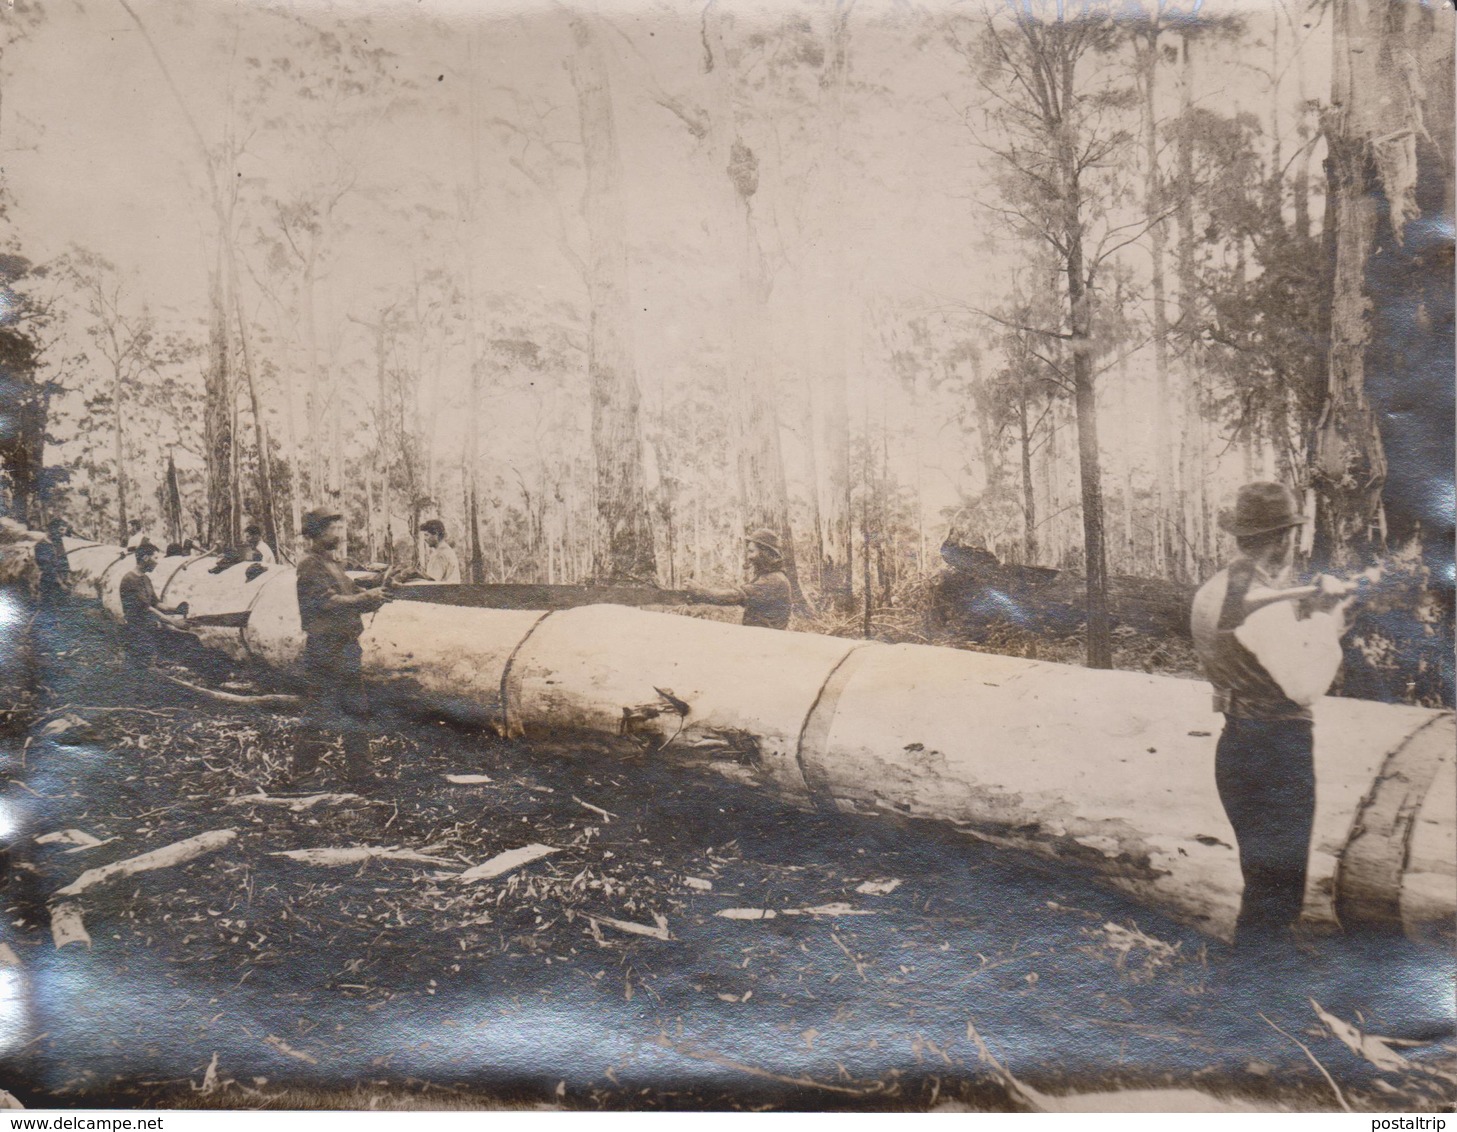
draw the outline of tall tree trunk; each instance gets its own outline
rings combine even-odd
[[[1019,383],[1018,398],[1019,449],[1023,502],[1023,563],[1035,566],[1038,552],[1036,495],[1032,463],[1032,436],[1029,426],[1030,405],[1026,384],[1024,380]]]
[[[275,551],[291,559],[292,541],[298,539],[301,532],[304,492],[304,475],[302,450],[298,440],[297,411],[293,386],[288,383],[287,370],[285,370],[285,384],[282,391],[285,414],[285,437],[289,454],[289,480],[290,546],[285,547],[282,542],[275,544]]]
[[[806,404],[805,421],[807,476],[810,487],[808,501],[810,508],[810,544],[813,557],[813,576],[822,603],[830,597],[826,589],[824,517],[822,508],[823,488],[820,476],[820,451],[821,442],[815,391],[816,379],[811,375],[805,382]]]
[[[114,432],[114,454],[117,488],[118,527],[121,542],[124,546],[129,535],[126,481],[128,464],[125,455],[124,432],[124,392],[121,367],[117,365],[114,375],[113,390]]]
[[[848,403],[847,313],[852,307],[851,285],[845,265],[846,242],[844,133],[845,99],[849,70],[849,21],[855,0],[836,0],[830,44],[821,89],[827,92],[826,116],[827,181],[821,218],[826,234],[827,253],[825,301],[827,312],[823,373],[826,492],[821,508],[821,588],[832,605],[843,612],[853,609],[853,545],[851,540],[852,484]]]
[[[1152,225],[1149,230],[1152,330],[1155,376],[1155,457],[1156,511],[1154,527],[1155,568],[1161,574],[1178,575],[1175,566],[1180,560],[1179,548],[1183,540],[1182,507],[1176,505],[1183,495],[1179,480],[1180,462],[1176,459],[1169,374],[1167,302],[1164,269],[1166,234],[1164,220],[1158,219],[1165,206],[1162,179],[1158,165],[1157,82],[1159,67],[1159,25],[1154,23],[1138,50],[1144,89],[1143,141],[1145,169],[1144,210]]]
[[[232,405],[233,389],[228,311],[225,303],[222,252],[219,245],[216,261],[210,274],[210,311],[209,362],[205,377],[204,432],[205,463],[207,474],[207,543],[215,547],[238,542],[237,517],[234,510]]]
[[[704,15],[703,30],[713,97],[708,126],[712,159],[726,177],[726,196],[733,200],[723,211],[732,219],[727,228],[728,251],[737,265],[737,281],[729,306],[729,374],[737,411],[737,472],[745,525],[750,528],[769,527],[783,539],[784,563],[796,604],[803,604],[792,535],[779,422],[774,364],[761,351],[769,316],[767,305],[771,288],[753,204],[759,181],[758,157],[741,136],[734,98],[732,67],[723,31],[722,5],[715,2]]]
[[[480,114],[477,33],[473,25],[468,34],[470,153],[470,181],[464,196],[464,223],[467,233],[466,284],[467,317],[465,346],[467,358],[468,398],[462,469],[464,498],[463,516],[467,526],[470,552],[468,574],[471,582],[478,584],[485,582],[485,565],[479,525],[479,454],[481,370],[478,297],[473,249],[479,236],[477,228],[481,179],[480,162]]]
[[[1065,211],[1064,236],[1078,449],[1086,581],[1086,609],[1087,667],[1112,668],[1111,627],[1108,608],[1104,517],[1096,399],[1092,353],[1092,297],[1089,293],[1083,242],[1082,196],[1077,169],[1077,135],[1064,124],[1058,135]],[[1075,90],[1073,60],[1064,60],[1061,90],[1067,94]]]
[[[862,632],[865,639],[873,638],[873,603],[874,587],[872,581],[871,565],[872,559],[871,553],[872,537],[870,511],[871,479],[871,446],[869,430],[868,403],[863,440],[863,454],[861,470],[861,510],[863,619]]]
[[[1205,518],[1208,508],[1202,384],[1196,346],[1187,347],[1183,366],[1181,463],[1180,488],[1185,518],[1180,532],[1185,579],[1198,580],[1210,536]],[[1181,112],[1187,127],[1181,131],[1177,147],[1179,191],[1176,213],[1178,232],[1177,266],[1180,296],[1180,321],[1185,343],[1197,342],[1201,306],[1199,285],[1196,276],[1195,249],[1193,140],[1188,126],[1193,114],[1193,84],[1192,35],[1184,34],[1181,50]]]
[[[1380,426],[1383,409],[1390,429],[1402,428],[1400,442],[1410,459],[1390,472],[1402,486],[1396,526],[1404,538],[1413,535],[1419,522],[1434,525],[1445,535],[1451,528],[1450,500],[1429,487],[1433,476],[1451,480],[1451,429],[1435,426],[1434,435],[1409,422],[1420,418],[1417,388],[1428,383],[1427,372],[1451,372],[1451,334],[1414,331],[1408,315],[1387,319],[1386,309],[1423,312],[1417,320],[1449,328],[1451,305],[1450,229],[1410,224],[1422,215],[1450,214],[1452,198],[1452,25],[1449,11],[1396,0],[1337,0],[1334,6],[1332,104],[1326,118],[1328,196],[1334,216],[1334,260],[1330,347],[1325,403],[1315,435],[1311,477],[1317,496],[1316,558],[1337,566],[1362,562],[1384,550],[1382,498],[1389,472]],[[1388,375],[1373,406],[1365,375],[1368,365]],[[1450,405],[1450,385],[1426,386]],[[1443,538],[1445,564],[1450,564],[1450,534]],[[1383,309],[1372,312],[1372,294],[1382,295]],[[1443,498],[1436,507],[1417,500]]]
[[[254,429],[255,443],[257,450],[257,481],[263,533],[267,543],[276,549],[280,547],[268,447],[252,361],[250,332],[243,313],[235,250],[229,237],[227,255],[229,275],[232,285],[242,359]]]
[[[640,394],[635,368],[628,280],[628,259],[620,195],[621,167],[606,59],[589,18],[575,13],[570,20],[575,49],[571,73],[577,91],[586,176],[584,211],[590,238],[588,290],[592,311],[588,367],[592,409],[592,445],[596,466],[598,542],[593,573],[601,580],[655,581],[656,564],[645,481],[639,413]]]
[[[324,408],[327,384],[321,367],[318,336],[316,287],[318,235],[311,237],[304,268],[304,277],[301,291],[308,363],[307,423],[308,491],[311,507],[323,505],[325,486],[324,470],[326,449],[322,441],[325,433]],[[295,459],[302,463],[302,453],[298,452]]]

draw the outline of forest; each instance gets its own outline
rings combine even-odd
[[[634,0],[631,5],[13,0],[0,6],[0,872],[0,1107],[457,1108],[1451,1112],[1455,1099],[1453,857],[1453,646],[1454,11],[1415,0]],[[1252,480],[1285,484],[1304,507],[1297,573],[1363,577],[1336,696],[1317,697],[1302,749],[1313,783],[1291,931],[1266,952],[1239,922],[1250,887],[1220,768],[1224,740],[1189,638],[1190,597],[1232,558],[1222,513]],[[781,544],[775,625],[680,601],[740,581]],[[459,553],[461,585],[395,579],[439,550],[434,520]],[[1300,790],[1259,753],[1260,820],[1299,840],[1268,808]],[[283,563],[241,560],[252,527]],[[324,564],[340,590],[324,598],[303,574]]]
[[[785,533],[801,628],[925,640],[941,579],[959,558],[1062,572],[1078,606],[1071,659],[1106,668],[1137,628],[1110,612],[1110,578],[1149,580],[1176,604],[1229,554],[1217,518],[1240,482],[1275,478],[1300,492],[1310,519],[1301,551],[1313,568],[1343,570],[1383,561],[1407,582],[1361,637],[1378,669],[1361,694],[1450,704],[1451,668],[1440,646],[1397,672],[1388,654],[1405,634],[1451,640],[1451,366],[1452,44],[1444,13],[1429,5],[1373,0],[973,6],[829,0],[437,15],[274,6],[17,3],[5,15],[0,64],[6,307],[0,346],[12,420],[2,452],[6,509],[36,527],[57,514],[89,538],[124,539],[136,520],[159,541],[226,547],[254,522],[286,559],[296,554],[301,513],[316,505],[344,512],[352,561],[415,563],[422,518],[442,518],[472,581],[707,583],[739,576],[744,531],[764,525]]]

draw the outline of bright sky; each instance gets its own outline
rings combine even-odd
[[[573,161],[580,153],[567,27],[561,9],[542,0],[486,8],[458,0],[332,5],[140,0],[136,6],[205,140],[214,146],[227,132],[229,96],[247,103],[250,59],[305,59],[289,42],[297,17],[325,25],[346,13],[370,46],[384,49],[407,104],[357,123],[337,138],[357,177],[321,288],[321,314],[341,337],[343,362],[359,369],[360,398],[369,395],[370,334],[345,316],[368,320],[421,270],[470,262],[479,290],[499,306],[537,313],[553,299],[585,312],[586,293],[562,246],[585,252],[577,172],[565,168],[555,191],[544,191],[511,165],[514,158],[549,173],[543,150],[493,120],[529,125]],[[845,131],[844,246],[837,260],[820,219],[829,186],[820,117],[765,87],[744,132],[760,157],[762,182],[754,207],[774,274],[762,355],[783,381],[817,369],[835,334],[846,334],[852,373],[872,389],[886,365],[866,304],[894,316],[994,305],[1009,293],[1015,257],[975,201],[989,192],[984,163],[956,115],[972,95],[964,71],[936,34],[935,22],[892,0],[859,0],[853,14],[850,112]],[[43,261],[78,243],[114,260],[152,307],[196,326],[204,316],[212,220],[194,136],[144,40],[118,0],[51,0],[44,24],[6,52],[0,151],[25,254]],[[714,239],[723,179],[679,120],[657,103],[661,93],[698,102],[715,97],[711,79],[700,72],[699,8],[689,3],[615,0],[602,6],[622,155],[639,371],[647,404],[722,355],[732,274]],[[1213,110],[1249,110],[1269,127],[1272,107],[1282,107],[1288,132],[1297,100],[1328,93],[1324,33],[1246,6],[1256,30],[1240,59],[1200,58],[1195,97]],[[274,98],[264,109],[234,113],[235,128],[253,129],[240,163],[240,246],[255,270],[266,274],[255,234],[268,220],[262,201],[308,191],[331,164],[316,135],[301,136],[288,100]],[[922,468],[932,515],[967,485],[965,440],[930,427],[898,460]],[[476,239],[463,246],[453,215],[471,167],[467,89],[474,72],[482,118],[480,223]],[[824,32],[830,0],[731,3],[734,39],[778,23],[791,6]],[[519,402],[496,412],[486,447],[508,463],[524,453]],[[1124,422],[1121,458],[1144,465],[1137,426]],[[840,320],[831,307],[835,270],[849,280],[851,301]],[[801,423],[785,413],[791,478],[806,474],[793,439]],[[451,358],[443,398],[459,404],[463,359]],[[445,414],[441,443],[458,451],[458,414]],[[1278,99],[1259,71],[1283,59]],[[267,322],[270,310],[250,282],[244,300]],[[1146,383],[1146,360],[1134,358],[1128,380]],[[813,74],[796,82],[805,98],[818,98]],[[439,211],[432,219],[406,213],[420,204]],[[1292,31],[1310,37],[1296,60]]]

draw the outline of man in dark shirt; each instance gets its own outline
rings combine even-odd
[[[744,609],[742,625],[786,630],[790,619],[792,591],[790,583],[783,569],[783,555],[778,533],[762,527],[748,536],[747,564],[753,579],[745,586],[722,589],[691,588],[687,591],[691,600],[698,603],[722,605],[742,605]]]
[[[135,548],[136,567],[121,579],[118,593],[124,616],[123,642],[133,667],[144,670],[156,663],[158,647],[158,633],[162,623],[177,624],[167,615],[178,614],[179,607],[162,607],[149,576],[157,562],[157,549],[149,543],[144,543]]]
[[[342,516],[318,509],[303,517],[302,532],[311,547],[297,567],[297,594],[302,626],[307,637],[302,665],[306,689],[305,730],[294,750],[294,778],[302,786],[315,774],[322,756],[330,745],[329,731],[342,733],[347,779],[356,784],[365,784],[370,776],[367,723],[368,707],[362,677],[360,637],[365,629],[361,613],[378,609],[388,597],[384,589],[361,591],[335,556],[342,542]]]
[[[1332,577],[1307,587],[1289,588],[1297,529],[1306,521],[1292,492],[1276,483],[1251,483],[1240,489],[1233,513],[1220,522],[1237,540],[1239,557],[1201,587],[1193,603],[1191,626],[1195,647],[1215,694],[1215,709],[1226,716],[1215,759],[1216,786],[1236,838],[1244,887],[1236,929],[1236,944],[1242,949],[1281,951],[1289,946],[1289,930],[1302,914],[1315,803],[1311,704],[1327,691],[1341,664],[1340,638],[1345,631],[1350,588]]]
[[[47,539],[37,544],[34,552],[39,575],[39,604],[41,609],[53,612],[60,610],[66,602],[70,589],[69,563],[64,541],[67,528],[63,519],[55,518],[49,523]]]

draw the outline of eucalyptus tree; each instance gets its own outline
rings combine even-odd
[[[978,105],[985,127],[974,127],[979,142],[995,161],[1000,202],[992,210],[1027,240],[1055,257],[1063,283],[1057,324],[1028,327],[1046,343],[1050,367],[1070,386],[1075,408],[1086,577],[1087,662],[1090,667],[1112,667],[1111,630],[1108,608],[1101,453],[1099,447],[1095,360],[1104,347],[1095,334],[1106,275],[1119,252],[1147,232],[1150,219],[1134,207],[1128,168],[1134,138],[1128,123],[1137,98],[1119,51],[1120,38],[1112,7],[1029,3],[986,12],[977,20],[959,17],[947,21],[948,41],[964,58],[979,92]]]

